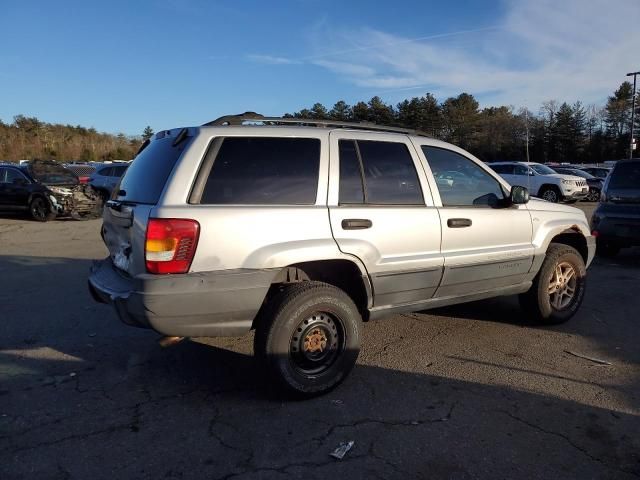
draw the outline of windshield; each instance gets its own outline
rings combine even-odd
[[[596,178],[592,175],[584,171],[576,169],[557,169],[558,173],[569,175],[571,175],[581,177],[587,179],[592,179]]]
[[[44,161],[34,160],[28,164],[27,168],[32,177],[42,184],[49,185],[77,185],[79,182],[77,175],[56,162],[52,161]]]
[[[529,166],[537,173],[541,175],[549,175],[556,174],[556,172],[550,168],[544,165],[540,164],[530,164]]]

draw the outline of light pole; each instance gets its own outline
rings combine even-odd
[[[630,147],[629,159],[633,158],[634,133],[635,109],[636,87],[636,77],[640,74],[640,70],[635,72],[629,73],[625,76],[633,76],[634,79],[633,84],[632,107],[631,118],[630,141]]]

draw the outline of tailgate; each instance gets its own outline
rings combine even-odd
[[[147,224],[151,213],[160,200],[163,191],[172,171],[193,137],[187,129],[174,129],[160,132],[144,144],[136,157],[131,163],[119,184],[115,188],[112,199],[107,202],[103,215],[102,237],[110,253],[110,257],[117,268],[133,276],[146,272],[145,255],[145,243]]]

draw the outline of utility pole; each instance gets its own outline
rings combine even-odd
[[[629,159],[633,158],[634,144],[634,133],[635,111],[636,89],[636,77],[640,74],[640,70],[635,72],[629,73],[625,76],[633,76],[634,79],[633,84],[632,107],[631,118],[630,141],[630,148]]]
[[[526,161],[528,162],[530,161],[529,154],[529,125],[528,112],[528,108],[525,108],[526,136]]]

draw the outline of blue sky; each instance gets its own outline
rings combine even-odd
[[[114,133],[139,134],[147,124],[157,129],[199,124],[225,114],[250,110],[274,116],[308,107],[318,100],[329,108],[340,98],[351,104],[377,95],[392,104],[430,91],[440,100],[464,91],[474,94],[483,106],[507,104],[537,110],[542,101],[553,99],[601,104],[625,78],[625,72],[639,69],[640,0],[604,0],[402,1],[384,2],[313,0],[263,1],[150,0],[146,1],[0,1],[0,30],[4,47],[0,52],[0,119],[8,123],[16,114],[32,115],[49,122],[79,124]]]

